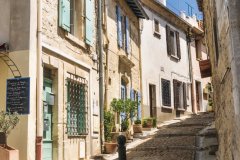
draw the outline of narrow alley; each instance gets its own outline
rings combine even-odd
[[[215,152],[217,147],[216,130],[215,132],[213,121],[214,121],[214,117],[213,113],[202,113],[199,115],[194,115],[184,120],[180,120],[179,122],[164,126],[160,127],[156,134],[146,139],[146,141],[138,146],[132,149],[128,150],[127,159],[130,160],[202,160],[209,160],[216,159]]]

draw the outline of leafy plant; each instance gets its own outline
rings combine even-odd
[[[121,99],[113,99],[111,103],[112,110],[117,113],[118,117],[116,118],[120,119],[120,115],[122,120],[121,125],[121,130],[123,131],[127,131],[129,126],[129,120],[130,118],[135,116],[137,113],[138,102],[130,99],[123,100]]]
[[[157,119],[155,118],[150,118],[152,117],[148,118],[144,118],[143,121],[143,125],[141,126],[146,127],[154,127],[154,129],[157,125]]]
[[[114,126],[114,116],[111,111],[105,111],[104,114],[104,131],[105,141],[110,142],[112,140],[111,133]]]
[[[18,124],[19,120],[18,113],[15,112],[13,113],[1,111],[0,114],[0,132],[4,132],[3,133],[7,135],[5,136],[9,135],[10,131],[15,128],[15,126]]]
[[[141,120],[138,119],[134,121],[134,124],[141,124]]]

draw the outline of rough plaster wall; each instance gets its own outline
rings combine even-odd
[[[53,0],[51,1],[47,0],[43,0],[42,8],[43,20],[42,33],[43,31],[43,42],[57,49],[62,51],[70,56],[75,58],[80,61],[85,63],[92,67],[91,80],[91,84],[89,80],[89,97],[89,114],[88,112],[89,120],[89,130],[92,125],[92,114],[93,100],[98,101],[98,80],[97,63],[93,63],[91,58],[92,54],[96,52],[96,28],[94,28],[94,34],[93,44],[90,48],[85,45],[84,39],[79,40],[75,41],[72,39],[67,37],[65,31],[58,26],[59,0]],[[54,117],[55,121],[61,124],[66,124],[66,108],[65,104],[66,94],[65,81],[67,72],[70,72],[74,74],[78,74],[80,76],[84,75],[85,69],[83,66],[81,67],[75,64],[70,65],[69,63],[72,63],[63,58],[58,57],[52,52],[45,50],[46,57],[52,55],[50,59],[46,58],[47,59],[45,63],[50,63],[56,61],[58,65],[53,67],[59,71],[57,73],[59,78],[56,82],[58,86],[58,113]],[[54,142],[54,156],[60,160],[63,159],[78,159],[79,153],[79,142],[84,139],[79,138],[69,139],[65,133],[66,129],[65,125],[60,125],[57,127],[55,126],[54,128],[56,132],[54,135],[55,144]],[[100,152],[99,139],[98,134],[93,142],[90,138],[92,134],[90,129],[88,136],[85,138],[86,142],[86,155],[88,159],[90,155],[96,154]],[[96,11],[94,6],[94,15],[96,15]],[[89,73],[86,75],[90,76]],[[82,43],[77,43],[80,41]],[[96,23],[93,24],[96,26]],[[73,37],[76,39],[76,37],[72,36]]]
[[[5,16],[0,16],[0,44],[5,43],[3,42],[7,42],[9,43],[10,26],[10,1],[8,0],[1,0],[0,3],[1,8],[0,11],[0,15],[4,15]]]
[[[129,59],[133,62],[135,66],[131,68],[124,63],[123,62],[119,62],[119,55],[126,55],[125,51],[122,49],[118,49],[117,38],[116,5],[117,5],[115,1],[111,1],[109,0],[108,3],[107,9],[108,9],[107,21],[108,31],[109,44],[108,53],[109,63],[108,61],[109,73],[109,77],[111,80],[111,85],[109,82],[108,89],[108,95],[107,99],[108,103],[108,108],[113,98],[120,98],[121,76],[125,75],[129,82],[127,85],[127,93],[129,98],[130,96],[130,89],[131,87],[138,91],[140,91],[140,78],[139,57],[140,51],[139,49],[138,20],[128,6],[125,1],[119,1],[119,5],[120,5],[123,13],[128,16],[129,20],[130,20],[131,48],[131,54],[129,55]]]
[[[216,117],[216,127],[218,131],[219,137],[219,144],[218,159],[223,160],[230,159],[239,159],[239,155],[240,151],[239,146],[240,146],[239,133],[240,128],[239,125],[239,117],[238,113],[239,105],[239,93],[238,89],[239,81],[239,54],[239,17],[239,9],[240,1],[216,1],[216,6],[218,22],[218,33],[219,39],[218,43],[219,51],[219,60],[217,64],[216,62],[215,51],[213,37],[213,16],[214,6],[212,1],[209,0],[204,2],[204,13],[205,17],[206,29],[209,51],[212,64],[213,72],[214,98],[214,105]],[[230,28],[228,28],[229,21],[228,23],[227,3],[229,7]],[[231,72],[227,72],[227,67],[231,67]],[[226,76],[224,78],[225,72]]]
[[[10,19],[11,17],[10,24],[10,50],[13,51],[21,50],[25,50],[29,49],[29,45],[30,29],[30,0],[21,0],[23,1],[15,0],[11,0],[10,3]]]

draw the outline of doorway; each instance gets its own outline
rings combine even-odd
[[[48,79],[45,78],[44,80],[43,91],[44,95],[43,110],[43,160],[52,160],[53,158],[53,153],[52,155],[53,150],[52,131],[52,105],[53,105],[51,101],[52,87],[52,80]]]
[[[196,81],[195,83],[196,91],[196,103],[197,111],[199,112],[201,109],[201,82]]]
[[[156,86],[151,84],[149,86],[149,95],[150,109],[150,117],[156,117],[157,113],[156,115]]]

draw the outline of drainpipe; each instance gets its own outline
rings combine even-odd
[[[188,51],[189,67],[189,74],[191,86],[191,101],[192,109],[193,113],[197,113],[196,110],[195,105],[194,101],[195,102],[194,92],[194,88],[193,71],[192,63],[191,48],[191,41],[192,43],[191,36],[191,28],[189,28],[187,32],[187,43]]]
[[[99,62],[99,97],[100,115],[100,137],[101,151],[103,152],[104,132],[104,114],[103,110],[104,110],[103,86],[104,85],[103,80],[103,60],[102,43],[102,0],[98,0],[98,22],[97,26],[98,44]]]
[[[42,4],[41,0],[37,0],[37,78],[37,89],[36,93],[37,97],[36,119],[36,160],[41,160],[42,158],[42,147],[43,123],[42,125],[43,121],[42,115],[43,113],[42,109],[43,107],[42,101],[43,79],[42,75],[43,71],[42,62],[42,43],[41,45],[42,39]]]

